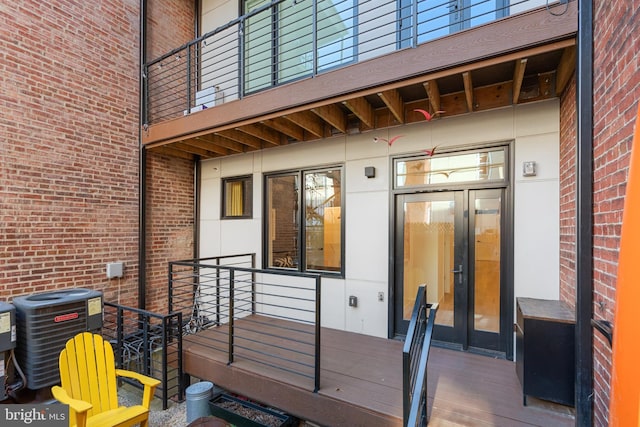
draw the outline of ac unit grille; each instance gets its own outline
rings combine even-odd
[[[81,332],[99,329],[102,325],[102,311],[88,315],[87,311],[88,299],[97,297],[101,297],[101,293],[87,290],[85,298],[77,298],[78,289],[74,289],[75,294],[65,300],[64,296],[45,303],[41,299],[34,302],[24,299],[15,298],[18,344],[15,350],[16,357],[27,379],[27,387],[33,390],[54,385],[60,382],[58,363],[59,354],[69,339]],[[58,290],[56,294],[63,292]]]

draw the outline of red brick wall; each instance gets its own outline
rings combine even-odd
[[[640,0],[613,2],[605,0],[594,0],[594,211],[594,317],[613,321],[618,254],[624,196],[628,171],[628,165],[637,108],[640,101],[640,34],[637,30],[640,19]],[[611,358],[609,346],[600,334],[594,334],[594,419],[597,426],[608,424],[609,389]]]
[[[560,114],[560,252],[560,299],[565,302],[574,310],[576,299],[576,273],[575,269],[576,257],[576,144],[577,137],[576,126],[576,83],[574,75],[561,97]]]
[[[0,11],[0,166],[0,219],[2,226],[0,237],[0,301],[8,301],[18,295],[70,287],[86,287],[103,291],[107,300],[137,307],[138,267],[139,52],[140,0],[64,1],[60,0],[42,1],[5,2]],[[151,221],[158,229],[149,241],[153,244],[149,273],[152,299],[158,287],[166,290],[166,268],[159,255],[164,244],[164,258],[183,257],[185,252],[191,253],[192,239],[186,240],[180,236],[192,235],[192,230],[175,232],[175,224],[192,228],[192,167],[176,161],[158,162],[152,159],[150,176],[163,182],[163,189],[153,188],[149,196]],[[151,52],[164,52],[193,38],[194,6],[191,0],[149,0]],[[112,261],[124,261],[125,278],[110,280],[106,279],[105,264]],[[186,194],[179,209],[168,211],[162,207],[176,202],[177,192]],[[165,278],[161,286],[153,280],[162,274]],[[179,241],[186,249],[172,252]],[[154,238],[164,232],[165,239]],[[164,215],[159,221],[154,215]]]
[[[126,303],[134,301],[137,282],[138,141],[138,1],[46,1],[25,0],[18,2],[4,2],[0,12],[0,153],[0,217],[2,222],[0,268],[0,300],[10,300],[17,295],[70,287],[86,287],[104,291],[108,300],[114,300],[117,292],[122,291]],[[125,261],[125,278],[111,280],[106,279],[105,264],[111,261]]]
[[[193,162],[186,160],[149,152],[147,163],[147,265],[147,295],[147,309],[161,313],[167,313],[168,281],[168,262],[193,258],[194,207],[193,196],[194,187]]]
[[[146,276],[146,309],[162,313],[167,313],[168,261],[187,259],[193,258],[193,248],[194,206],[193,195],[194,189],[193,162],[149,152],[147,162],[147,185],[146,204],[147,208],[146,249],[147,253]],[[151,60],[195,38],[194,27],[195,18],[194,0],[149,0],[147,7],[147,60]]]

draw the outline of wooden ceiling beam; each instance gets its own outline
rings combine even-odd
[[[216,152],[203,148],[198,147],[186,141],[185,142],[181,142],[173,144],[172,147],[176,149],[203,157],[208,158],[219,156]]]
[[[262,149],[264,144],[262,140],[251,135],[239,131],[235,129],[226,130],[217,132],[215,133],[228,139],[238,142],[246,146],[256,149]]]
[[[379,92],[378,95],[389,109],[397,121],[401,124],[405,124],[404,109],[404,103],[400,94],[398,90],[394,89],[390,89],[382,92]]]
[[[441,110],[440,105],[441,103],[440,98],[440,94],[438,86],[436,80],[431,80],[423,83],[423,85],[427,94],[429,101],[434,113]]]
[[[242,144],[224,137],[214,134],[213,134],[196,137],[200,140],[211,144],[219,147],[223,150],[225,149],[230,152],[227,154],[242,153],[248,151],[246,146]]]
[[[288,120],[278,117],[275,118],[264,120],[260,122],[264,125],[269,127],[285,135],[298,141],[304,141],[304,129],[300,127]]]
[[[373,107],[369,103],[364,97],[359,97],[343,101],[343,104],[351,111],[361,120],[363,124],[369,128],[375,128],[374,112]]]
[[[172,157],[181,158],[187,160],[194,160],[194,155],[188,152],[183,151],[173,148],[173,143],[171,146],[167,145],[153,148],[149,149],[149,151],[155,153]]]
[[[240,131],[252,136],[260,139],[266,142],[275,146],[281,145],[283,139],[280,133],[271,128],[266,126],[262,124],[257,123],[255,124],[249,124],[236,129]]]
[[[314,135],[320,138],[324,137],[324,122],[316,115],[310,111],[301,111],[293,114],[285,115],[284,118],[290,121],[308,131]]]
[[[195,137],[197,138],[188,139],[183,142],[192,145],[196,147],[210,151],[223,156],[231,154],[229,149],[222,147],[217,144],[210,141],[202,137]]]
[[[512,100],[513,104],[517,104],[519,101],[522,84],[528,59],[526,58],[522,58],[515,61],[515,66],[513,78],[513,96]]]
[[[338,105],[334,104],[330,104],[328,105],[316,107],[310,110],[317,115],[336,129],[342,133],[347,133],[347,119],[346,115],[343,111]]]
[[[466,72],[462,73],[464,88],[466,104],[468,112],[473,112],[474,108],[474,104],[473,103],[474,99],[473,92],[473,84],[470,70]]]
[[[566,86],[574,72],[576,67],[576,46],[571,46],[564,49],[563,53],[557,68],[556,79],[556,95],[560,96],[563,92]]]

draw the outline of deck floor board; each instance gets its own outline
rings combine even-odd
[[[325,328],[321,331],[321,383],[318,393],[313,393],[313,380],[309,377],[277,369],[259,362],[299,369],[300,365],[243,349],[238,350],[231,365],[227,364],[226,345],[219,344],[228,342],[227,327],[207,329],[185,337],[183,346],[186,372],[196,377],[211,381],[221,387],[323,426],[375,426],[402,426],[402,342]],[[513,362],[479,355],[432,347],[428,367],[428,401],[430,418],[429,426],[570,426],[575,423],[569,408],[540,405],[523,406],[522,393]],[[262,341],[270,341],[284,347],[269,350],[278,357],[297,358],[307,363],[312,359],[308,356],[297,355],[291,349],[309,352],[309,345],[286,342],[279,338],[263,335],[264,330],[271,334],[287,320],[245,319],[240,332],[247,339],[241,345],[264,352],[268,349]],[[294,332],[290,335],[305,340],[314,338],[306,332]],[[301,331],[314,331],[309,325],[302,325]],[[305,375],[312,375],[313,370],[305,368]]]

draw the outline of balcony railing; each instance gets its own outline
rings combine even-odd
[[[438,303],[426,303],[426,285],[421,285],[418,290],[403,350],[403,417],[405,426],[426,426],[428,421],[427,404],[427,365],[433,330]]]
[[[182,313],[184,341],[205,348],[207,352],[222,354],[230,365],[238,361],[248,361],[272,370],[281,371],[312,382],[314,392],[320,388],[320,276],[283,270],[263,270],[252,268],[255,262],[255,254],[248,254],[193,260],[169,262],[169,312]]]
[[[307,78],[351,64],[364,61],[402,49],[411,48],[444,36],[544,5],[547,0],[277,0],[272,2],[256,1],[245,14],[144,65],[145,99],[145,116],[142,123],[150,125],[242,98],[247,95],[293,81]]]

